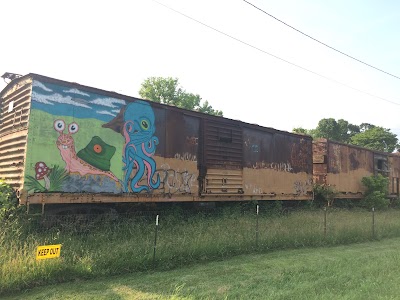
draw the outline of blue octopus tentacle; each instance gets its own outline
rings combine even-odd
[[[159,141],[157,137],[153,136],[153,138],[152,136],[148,142],[142,144],[142,149],[143,151],[147,156],[154,155],[156,147],[157,144],[158,146]]]
[[[134,158],[138,155],[136,155],[136,150],[134,146],[135,145],[129,145],[129,143],[125,149],[125,155],[123,159],[124,164],[125,162],[125,167],[123,168],[126,172],[125,173],[123,187],[124,185],[124,190],[125,192],[129,192],[128,188],[129,184],[130,176],[132,172],[136,159]]]
[[[143,176],[144,175],[145,167],[143,160],[137,160],[138,166],[137,172],[132,179],[131,183],[130,185],[133,192],[137,192],[138,193],[144,190],[149,191],[149,187],[143,185],[141,186],[138,185],[139,182]]]
[[[145,166],[146,164],[148,184],[152,189],[157,189],[160,185],[160,176],[157,172],[156,180],[154,182],[153,178],[156,172],[156,164],[154,160],[150,157],[146,157],[143,157],[144,161]]]

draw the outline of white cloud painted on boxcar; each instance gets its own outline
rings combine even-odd
[[[57,93],[49,95],[40,94],[34,91],[32,91],[32,98],[36,101],[41,103],[50,105],[54,105],[54,103],[69,104],[75,106],[83,107],[91,109],[91,107],[87,105],[75,100],[70,96],[63,96]]]
[[[34,80],[32,85],[33,87],[37,87],[45,91],[49,92],[53,92],[53,90],[47,87],[42,83],[38,81]]]
[[[96,113],[100,114],[109,115],[115,117],[116,115],[108,111],[103,111],[105,110],[101,111],[96,111]]]
[[[90,97],[90,95],[79,90],[75,88],[72,88],[68,90],[63,90],[64,93],[67,93],[80,95]]]
[[[120,99],[112,98],[108,97],[110,98],[97,98],[91,101],[92,104],[95,104],[108,107],[115,108],[119,106],[115,105],[114,104],[114,103],[119,104],[126,105],[126,103],[125,101]]]

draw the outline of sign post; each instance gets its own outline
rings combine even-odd
[[[159,215],[157,215],[156,218],[155,236],[154,244],[153,259],[153,266],[155,266],[156,249],[157,243],[157,235],[158,231],[159,219]]]

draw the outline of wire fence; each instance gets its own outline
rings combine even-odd
[[[78,278],[89,278],[106,274],[116,274],[154,269],[166,269],[182,266],[192,262],[199,262],[225,258],[240,254],[255,253],[263,253],[273,250],[348,244],[396,237],[400,237],[400,209],[393,209],[382,211],[355,209],[349,210],[328,208],[311,210],[307,209],[284,210],[261,207],[243,210],[229,207],[207,211],[181,210],[167,210],[131,212],[127,213],[50,215],[26,215],[22,218],[5,220],[0,231],[0,252],[6,255],[0,255],[0,275],[9,279],[0,284],[0,291],[23,285],[29,286],[41,278],[50,278],[50,274],[62,274],[63,280]],[[44,263],[38,263],[35,258],[38,247],[44,245],[62,245],[59,259]],[[11,275],[18,274],[19,282]],[[35,276],[31,277],[33,269]]]

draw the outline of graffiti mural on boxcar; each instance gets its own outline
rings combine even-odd
[[[123,183],[125,192],[129,192],[129,187],[132,192],[150,191],[156,189],[160,186],[160,176],[156,172],[156,163],[153,158],[158,142],[158,138],[154,136],[155,130],[155,116],[151,107],[147,102],[141,101],[136,101],[127,105],[124,112],[124,120],[123,133],[125,140],[125,144],[123,153],[124,173],[124,178]],[[147,179],[146,184],[138,185],[144,175]],[[134,169],[136,169],[136,173],[132,175]]]
[[[66,164],[65,169],[68,173],[77,173],[81,176],[88,175],[102,175],[107,176],[118,182],[118,178],[110,171],[110,161],[115,152],[115,147],[108,145],[98,136],[93,137],[88,146],[76,153],[74,138],[71,136],[79,131],[79,125],[75,122],[68,125],[68,133],[63,133],[66,129],[66,125],[64,121],[59,119],[54,121],[54,128],[59,134],[56,144],[62,158]]]
[[[123,142],[122,136],[103,128],[102,125],[116,117],[125,103],[122,99],[113,98],[94,93],[84,92],[77,88],[69,88],[65,86],[47,82],[43,83],[35,80],[32,84],[32,97],[30,119],[35,126],[30,127],[28,139],[28,145],[33,145],[27,148],[27,165],[30,166],[25,173],[25,185],[28,191],[53,192],[57,191],[68,192],[102,192],[119,193],[123,191],[119,176],[123,167],[121,159],[113,154],[122,152]],[[39,172],[48,170],[48,174],[42,176]],[[45,162],[47,168],[43,167]]]
[[[192,189],[197,186],[197,178],[196,174],[190,173],[186,170],[181,171],[172,169],[168,164],[163,164],[161,168],[157,170],[157,176],[158,174],[161,182],[159,189],[165,194],[188,193],[188,194],[192,193]]]
[[[33,81],[31,119],[35,127],[30,128],[28,145],[35,145],[28,148],[27,163],[30,167],[25,176],[30,190],[39,191],[135,193],[175,193],[192,193],[197,183],[196,170],[191,171],[173,166],[160,169],[157,165],[155,157],[156,153],[162,157],[166,148],[164,127],[157,135],[156,124],[165,124],[164,110],[153,109],[150,103],[140,100],[129,102],[123,100],[54,83]],[[170,147],[172,156],[177,161],[187,161],[190,165],[197,161],[198,137],[198,120],[194,121],[190,118],[184,120],[189,127],[182,127],[182,135],[175,135],[175,147]],[[35,173],[35,166],[42,166],[45,162],[47,167],[37,167],[38,171],[43,171],[43,175]],[[160,140],[163,144],[163,149],[158,149]]]

